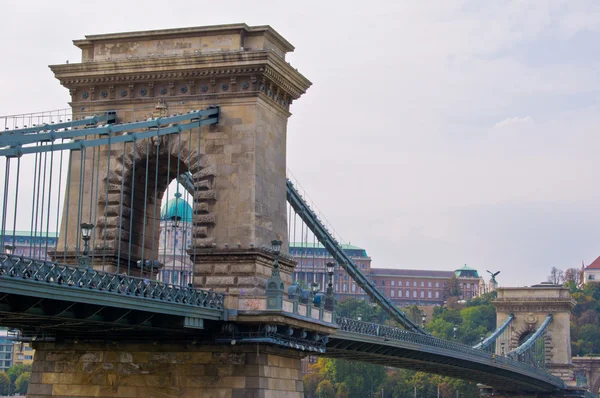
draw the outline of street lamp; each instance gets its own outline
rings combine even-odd
[[[14,246],[12,245],[6,245],[4,246],[5,250],[5,253],[9,255],[15,254],[14,253]]]
[[[89,267],[90,265],[90,260],[88,256],[89,254],[89,241],[91,237],[91,232],[94,227],[94,224],[84,223],[80,223],[82,238],[84,242],[83,256],[80,257],[79,261],[79,265]]]
[[[328,289],[331,288],[333,288],[333,276],[334,272],[335,264],[334,262],[328,262],[326,265],[327,275],[328,273],[329,278]]]
[[[272,250],[276,257],[279,256],[281,248],[282,242],[283,241],[277,240],[271,240]]]
[[[325,310],[329,311],[333,311],[335,304],[335,298],[333,284],[333,278],[335,266],[335,262],[327,262],[326,267],[327,273],[329,277],[325,300]]]
[[[174,229],[177,229],[179,227],[179,223],[181,219],[181,217],[175,215],[171,217],[172,225]]]
[[[424,329],[426,323],[426,319],[427,317],[425,312],[423,312],[421,317],[422,321],[422,325]]]
[[[267,309],[281,309],[282,307],[284,290],[284,284],[280,276],[278,258],[280,253],[282,241],[278,240],[272,240],[271,243],[274,256],[272,271],[271,276],[267,282],[267,287],[266,291],[267,295]]]
[[[455,340],[457,337],[457,327],[455,326],[453,326],[453,336]]]
[[[280,278],[279,269],[278,271],[279,266],[278,259],[281,249],[281,247],[282,241],[278,240],[272,240],[271,242],[273,254],[274,254],[274,260],[272,272],[272,277],[275,277]]]
[[[504,356],[505,354],[505,342],[501,342],[501,355]]]

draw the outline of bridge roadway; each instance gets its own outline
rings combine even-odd
[[[543,369],[538,369],[503,356],[499,356],[458,343],[412,332],[397,328],[389,327],[338,317],[339,332],[330,336],[324,357],[355,360],[392,367],[403,368],[454,377],[492,386],[498,390],[522,393],[543,392],[552,392],[565,389],[563,380],[549,374]]]
[[[198,289],[183,288],[131,277],[4,254],[0,254],[0,325],[26,329],[38,337],[58,335],[63,337],[118,338],[134,337],[140,339],[167,335],[171,338],[193,338],[210,340],[227,316],[223,295]],[[551,392],[566,388],[562,381],[544,371],[505,357],[496,356],[464,345],[401,329],[340,318],[337,322],[340,330],[329,338],[324,357],[356,360],[388,366],[418,370],[474,381],[512,392]]]

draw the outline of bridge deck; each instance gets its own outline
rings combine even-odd
[[[459,378],[493,386],[500,390],[523,392],[550,392],[565,388],[564,381],[549,374],[543,369],[538,369],[503,356],[498,356],[460,344],[429,336],[425,336],[399,329],[375,325],[375,328],[351,328],[343,317],[340,321],[341,330],[331,337],[327,345],[326,357],[356,360],[388,366],[417,370]],[[358,322],[352,321],[357,327]]]

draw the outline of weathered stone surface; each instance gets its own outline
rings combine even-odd
[[[262,397],[271,392],[278,396],[302,397],[302,381],[300,367],[300,353],[266,346],[257,346],[195,346],[172,344],[165,345],[143,344],[115,345],[108,343],[86,343],[75,345],[52,343],[40,343],[36,347],[36,362],[30,380],[28,396],[93,397],[148,397],[255,396]],[[47,357],[59,361],[56,370],[44,370]],[[240,394],[244,390],[252,391],[251,395]]]

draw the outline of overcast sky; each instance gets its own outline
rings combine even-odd
[[[271,25],[297,48],[287,59],[314,83],[305,96],[293,104],[288,130],[288,166],[346,241],[366,248],[376,267],[453,270],[466,263],[482,272],[500,270],[499,281],[502,285],[524,285],[542,281],[552,266],[562,268],[586,266],[600,254],[600,2],[596,0],[450,1],[209,1],[52,1],[5,1],[1,3],[0,46],[1,115],[67,107],[68,93],[57,82],[46,65],[80,61],[80,52],[70,42],[87,34],[245,22],[251,25]]]

